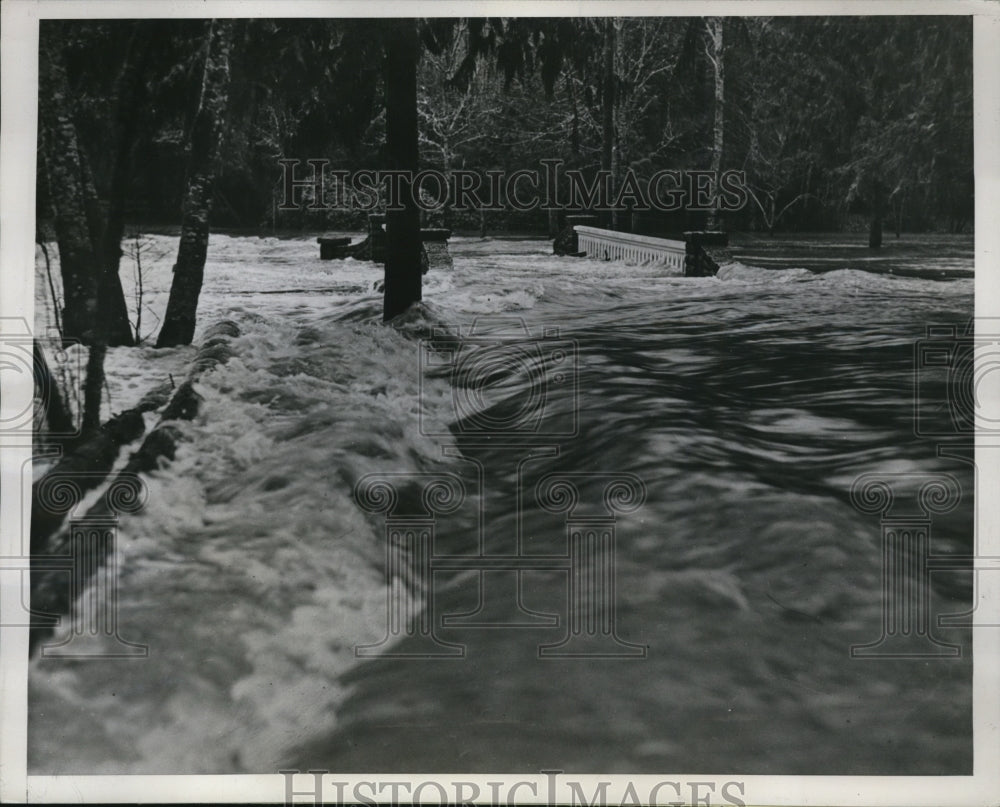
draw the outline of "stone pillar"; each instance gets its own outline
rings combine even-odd
[[[385,214],[370,214],[368,218],[369,228],[370,260],[381,263],[385,263],[386,257],[386,233],[384,228],[386,220]]]
[[[575,225],[596,226],[596,216],[590,215],[567,215],[565,219],[565,223],[563,228],[556,237],[553,243],[553,255],[576,255],[580,252],[577,235],[574,229]]]
[[[444,228],[423,228],[421,232],[422,250],[421,255],[422,271],[425,275],[430,268],[449,270],[453,268],[453,261],[448,250],[447,242],[451,235],[451,230]]]
[[[686,250],[684,266],[684,277],[704,277],[713,276],[717,273],[719,266],[705,248],[710,247],[728,247],[728,234],[721,231],[687,231],[683,233],[686,245]]]
[[[321,260],[329,260],[346,256],[346,248],[350,245],[351,237],[342,237],[322,236],[317,238],[317,241],[320,245],[320,256]]]

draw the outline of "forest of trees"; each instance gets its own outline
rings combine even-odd
[[[617,18],[435,20],[415,23],[420,41],[418,89],[421,166],[446,171],[530,168],[551,157],[586,171],[604,167],[648,176],[662,168],[732,168],[746,170],[754,202],[726,223],[733,229],[767,230],[843,229],[881,207],[892,228],[959,230],[972,222],[972,29],[968,17],[664,18]],[[385,166],[384,44],[393,32],[385,20],[234,20],[225,35],[230,69],[212,217],[215,226],[250,228],[364,223],[357,211],[277,211],[281,158],[329,158],[334,169]],[[128,178],[127,215],[147,223],[179,223],[206,55],[206,20],[43,22],[43,46],[63,49],[77,131],[101,199],[109,198],[115,159],[112,150],[121,75],[136,26],[142,85],[131,136],[136,166]],[[543,230],[549,227],[545,212],[525,213],[491,214],[490,229]],[[479,229],[478,216],[470,214],[455,226]]]
[[[865,230],[872,247],[881,245],[883,230],[962,232],[973,219],[972,25],[970,17],[908,17],[668,18],[492,18],[413,20],[325,19],[42,21],[40,39],[38,239],[57,240],[64,293],[61,333],[90,345],[86,396],[100,397],[103,350],[133,342],[117,271],[126,224],[181,226],[173,284],[157,347],[191,343],[210,227],[261,231],[363,229],[365,213],[349,209],[279,209],[283,159],[328,159],[332,169],[433,168],[443,172],[536,169],[553,158],[588,175],[605,168],[617,184],[626,171],[645,178],[663,169],[737,169],[746,174],[749,204],[737,211],[654,213],[617,209],[609,212],[605,225],[655,235],[707,224],[735,231]],[[385,309],[387,319],[419,298],[419,209],[390,212]],[[453,211],[444,207],[445,224],[462,232],[555,232],[561,215],[552,211]]]

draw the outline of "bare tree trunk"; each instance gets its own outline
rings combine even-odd
[[[555,238],[558,234],[560,229],[559,224],[559,212],[555,207],[551,207],[547,212],[547,230],[549,239]]]
[[[387,243],[384,290],[383,319],[387,321],[404,312],[422,298],[420,212],[411,192],[411,179],[417,171],[419,158],[417,96],[417,69],[420,47],[415,21],[409,18],[391,21],[386,42],[385,82],[386,86],[386,144],[391,169],[409,172],[409,177],[400,182],[401,199],[395,200],[403,209],[386,211]]]
[[[181,236],[166,313],[156,346],[167,347],[191,343],[194,335],[198,302],[203,281],[209,234],[209,219],[212,203],[212,188],[215,168],[220,152],[223,120],[228,98],[228,88],[230,76],[229,61],[232,37],[232,20],[213,20],[208,23],[205,61],[200,102],[191,133],[187,186],[183,209]]]
[[[46,218],[50,218],[51,209],[47,198],[40,200],[36,216],[36,243],[41,249],[45,264],[45,272],[53,313],[55,328],[61,340],[63,336],[63,330],[61,322],[61,303],[54,284],[52,273],[51,259],[46,240],[46,235],[40,227],[40,219],[44,214]],[[41,188],[46,185],[45,174],[44,153],[39,153],[37,166],[36,183],[39,189],[37,194],[48,193]]]
[[[580,155],[579,118],[579,113],[573,77],[567,74],[566,80],[566,84],[572,111],[572,121],[570,139],[571,153],[574,155]]]
[[[40,115],[49,199],[52,207],[59,251],[64,300],[62,323],[64,338],[90,344],[95,340],[98,317],[98,264],[87,215],[83,173],[75,127],[70,110],[70,93],[58,36],[44,35],[40,37]]]
[[[106,346],[102,340],[92,344],[89,349],[84,387],[84,405],[81,429],[81,433],[85,436],[91,434],[100,427],[102,394],[105,380],[104,367],[104,362],[106,354]]]
[[[132,344],[123,293],[117,271],[110,272],[102,260],[101,244],[106,232],[105,222],[89,168],[77,137],[69,103],[70,91],[58,37],[47,32],[40,39],[40,77],[43,147],[45,174],[48,181],[48,198],[54,213],[65,303],[62,319],[63,339],[78,339],[89,345],[85,384],[82,429],[84,436],[99,427],[104,383],[104,361],[110,334],[115,337],[115,344]]]
[[[451,156],[446,142],[443,157],[443,173],[446,179],[446,185],[444,197],[444,203],[441,209],[441,218],[444,228],[451,229],[453,221],[451,202],[451,194],[448,189],[452,186],[452,173],[453,169]]]
[[[616,92],[612,97],[611,165],[612,223],[612,229],[620,231],[625,229],[623,212],[614,202],[622,181],[622,153],[621,134],[623,127],[621,117],[621,104]],[[621,18],[616,18],[611,22],[613,56],[612,63],[612,81],[617,84],[617,77],[621,74],[624,58],[623,52],[624,38],[621,33]]]
[[[83,194],[83,204],[90,239],[99,261],[98,247],[100,243],[104,227],[104,211],[95,184],[87,153],[80,146],[78,141],[78,157],[80,168],[81,185]]]
[[[881,217],[873,216],[870,223],[868,246],[873,249],[878,249],[882,247],[883,233],[883,221]]]
[[[33,344],[33,362],[35,374],[35,383],[42,399],[45,403],[45,414],[46,422],[50,432],[60,435],[68,435],[72,433],[75,425],[71,414],[64,400],[58,384],[52,375],[39,342],[35,340]]]
[[[607,18],[605,22],[602,61],[603,82],[602,91],[602,135],[601,170],[612,172],[614,146],[615,69],[615,24],[613,18]],[[612,203],[617,189],[612,181],[612,186],[610,190]],[[614,217],[612,213],[612,225]]]
[[[710,168],[714,172],[713,189],[713,206],[708,219],[708,229],[716,229],[720,226],[719,217],[718,175],[721,169],[724,145],[725,80],[724,63],[724,20],[720,17],[711,17],[706,20],[709,43],[709,60],[713,66],[714,84],[714,112],[712,158]]]
[[[131,155],[139,120],[145,88],[144,73],[149,41],[144,22],[135,22],[133,26],[125,61],[117,82],[117,120],[116,143],[109,196],[109,204],[99,244],[102,273],[100,287],[101,311],[107,321],[109,346],[134,345],[135,341],[128,317],[128,311],[119,275],[122,251],[121,244],[124,233],[124,211],[131,169]]]
[[[105,252],[105,240],[109,223],[104,215],[85,154],[81,150],[80,157],[85,204],[90,234],[97,263],[97,287],[99,327],[103,330],[107,344],[114,346],[133,346],[134,342],[129,325],[127,308],[119,275],[117,257],[112,267]]]
[[[880,249],[883,241],[883,222],[886,213],[887,201],[885,189],[880,180],[875,180],[873,184],[872,197],[872,209],[868,244],[871,249]]]

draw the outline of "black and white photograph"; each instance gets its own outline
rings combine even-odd
[[[231,800],[301,803],[652,804],[997,804],[1000,561],[991,514],[1000,408],[1000,307],[989,279],[997,270],[997,90],[1000,8],[987,3],[796,4],[450,4],[31,2],[4,3],[3,250],[0,349],[3,550],[0,554],[4,801],[12,801]],[[171,777],[166,791],[139,790],[145,776]]]

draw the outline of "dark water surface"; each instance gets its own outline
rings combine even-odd
[[[428,275],[424,308],[398,331],[380,327],[371,270],[349,261],[323,264],[322,292],[269,295],[232,296],[240,260],[268,273],[253,239],[229,239],[206,288],[207,305],[244,326],[235,361],[204,379],[206,412],[191,428],[196,447],[152,480],[148,511],[123,522],[122,625],[151,645],[151,659],[137,664],[35,662],[32,673],[32,766],[36,772],[266,772],[285,766],[349,772],[438,771],[663,773],[673,771],[749,774],[969,774],[972,766],[970,632],[963,628],[933,628],[939,640],[962,646],[960,659],[853,659],[849,648],[879,639],[882,621],[881,517],[853,506],[851,487],[863,473],[887,476],[907,490],[926,474],[952,474],[964,491],[960,505],[932,522],[932,551],[959,554],[972,550],[972,466],[937,454],[940,439],[915,436],[915,346],[932,323],[964,329],[974,310],[970,243],[945,239],[895,251],[896,263],[953,273],[949,281],[857,270],[855,245],[827,245],[821,274],[796,265],[791,247],[780,270],[733,263],[708,280],[667,277],[659,269],[550,257],[547,242],[454,240],[455,271]],[[440,641],[466,647],[463,658],[405,658],[426,646],[426,636],[407,635],[382,650],[405,657],[356,659],[355,644],[377,644],[386,631],[385,516],[362,512],[351,490],[369,474],[395,474],[401,511],[418,512],[420,474],[451,474],[465,485],[465,499],[434,522],[434,551],[441,556],[567,555],[566,514],[541,507],[538,484],[574,474],[580,516],[608,515],[602,496],[609,479],[638,480],[645,503],[615,510],[615,632],[625,658],[539,658],[539,645],[557,645],[588,604],[569,601],[567,572],[560,568],[515,572],[444,568],[434,573],[430,616]],[[971,600],[968,572],[935,573],[930,613],[961,613]],[[949,428],[941,373],[917,384],[935,429]],[[420,590],[419,556],[409,555],[402,576]],[[93,742],[73,749],[66,739],[90,722]],[[454,365],[473,369],[465,379],[451,375]],[[419,340],[443,328],[432,348]]]

